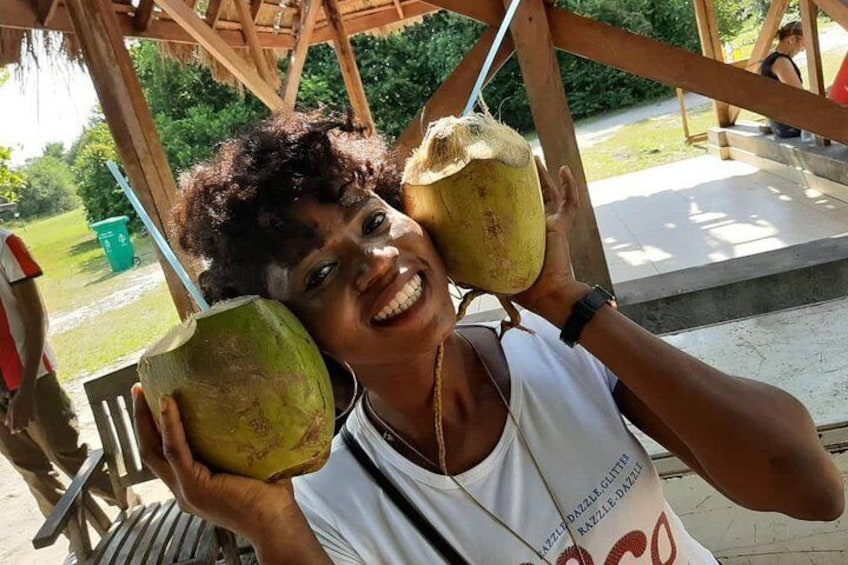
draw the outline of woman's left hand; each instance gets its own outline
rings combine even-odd
[[[571,258],[569,237],[579,205],[579,196],[576,184],[569,167],[564,166],[559,169],[559,184],[554,180],[542,164],[537,156],[536,163],[539,174],[545,207],[547,232],[545,257],[542,271],[533,285],[525,291],[512,297],[514,301],[525,308],[540,314],[547,303],[561,304],[563,300],[573,303],[580,299],[588,290],[588,286],[575,280]]]

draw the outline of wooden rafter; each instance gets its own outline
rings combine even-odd
[[[703,55],[723,63],[723,53],[720,39],[714,0],[693,0],[695,9],[696,19]],[[720,126],[725,127],[731,125],[730,113],[728,103],[716,100],[714,104],[716,115]]]
[[[399,166],[402,166],[412,150],[420,144],[428,123],[440,118],[451,115],[458,115],[463,109],[473,88],[495,36],[496,32],[494,28],[488,27],[477,42],[453,72],[429,99],[422,109],[410,122],[397,139],[394,147]],[[512,55],[514,51],[511,38],[507,36],[499,48],[487,78],[487,82],[491,80]]]
[[[396,9],[398,17],[403,20],[404,16],[403,8],[400,1],[401,0],[393,0],[393,3]]]
[[[537,134],[543,150],[547,167],[555,177],[562,166],[570,167],[580,199],[580,206],[576,214],[574,227],[570,233],[572,261],[578,280],[590,281],[612,289],[612,283],[590,196],[576,136],[575,128],[564,86],[543,0],[524,0],[519,6],[510,28]],[[512,0],[503,0],[507,6]]]
[[[85,0],[65,0],[87,66],[124,167],[140,199],[151,218],[165,237],[169,238],[168,221],[176,194],[176,184],[156,130],[155,125],[125,45],[114,14],[108,3]],[[179,280],[166,261],[160,257],[166,280],[178,311],[183,318],[193,310],[192,303]],[[184,261],[185,266],[191,270],[192,263]]]
[[[205,22],[212,28],[215,28],[221,13],[223,5],[226,0],[210,0],[204,17]]]
[[[260,44],[250,7],[249,0],[233,0],[242,26],[242,31],[250,53],[257,71],[263,80],[275,89],[279,86],[279,74],[276,70],[272,70],[265,56],[263,49]]]
[[[157,4],[179,25],[252,92],[267,106],[273,111],[277,111],[283,107],[283,101],[277,94],[274,88],[255,71],[203,20],[199,17],[195,11],[180,0],[156,0]]]
[[[42,23],[35,5],[28,0],[3,0],[3,9],[0,13],[0,26],[15,29],[41,29],[69,33],[74,33],[67,10],[61,2],[54,10],[54,15],[46,26]],[[135,30],[132,5],[112,4],[119,27],[125,37],[138,38],[187,44],[197,44],[196,40],[169,17],[154,17],[145,31]],[[345,26],[349,36],[373,29],[400,23],[393,5],[387,5],[375,11],[347,16]],[[276,30],[266,26],[257,26],[259,41],[264,49],[292,49],[296,47],[295,37],[288,29]],[[233,22],[218,22],[216,31],[226,44],[232,47],[246,47],[240,24]],[[417,18],[438,10],[438,8],[419,0],[408,0],[403,3],[405,20]],[[328,24],[316,24],[312,39],[312,44],[324,43],[332,40],[332,32]]]
[[[788,8],[789,0],[773,0],[771,4],[759,36],[755,44],[750,57],[746,66],[747,70],[757,72],[760,65],[770,51],[775,37],[778,31],[782,19]],[[731,106],[730,111],[730,118],[731,124],[735,123],[741,111],[738,107]]]
[[[362,125],[368,128],[371,132],[375,131],[374,123],[350,41],[341,13],[339,12],[337,0],[323,0],[324,9],[327,15],[332,33],[335,51],[338,59],[351,105],[356,116]]]
[[[312,39],[312,35],[321,4],[320,0],[303,0],[302,8],[304,11],[301,16],[296,48],[289,52],[287,72],[283,89],[283,98],[287,109],[293,110],[295,106],[300,82],[308,51]]]
[[[559,9],[550,7],[547,13],[555,46],[573,54],[652,80],[746,108],[780,121],[848,144],[848,109],[816,95],[701,56],[682,49]],[[446,8],[490,25],[498,25],[505,10],[498,0],[467,2],[460,0],[428,0],[431,4]]]
[[[844,29],[848,30],[848,7],[844,0],[815,0],[816,3],[822,11],[835,21],[839,23]]]
[[[250,10],[252,21],[256,22],[263,4],[263,0],[251,0],[250,5]]]
[[[136,30],[145,31],[150,24],[153,15],[155,3],[154,0],[140,0],[133,17],[133,23]]]
[[[59,0],[37,0],[38,9],[38,13],[41,24],[45,26],[49,25],[52,18],[59,3]]]

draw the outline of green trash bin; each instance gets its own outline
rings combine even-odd
[[[94,223],[90,226],[96,233],[113,272],[122,272],[132,267],[135,259],[133,245],[127,227],[129,220],[128,216],[117,216]]]

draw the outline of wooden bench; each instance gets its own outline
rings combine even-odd
[[[141,462],[131,421],[132,411],[131,387],[139,380],[134,365],[88,381],[84,385],[104,449],[93,450],[50,516],[33,539],[34,548],[40,548],[52,545],[62,532],[67,529],[78,564],[139,564],[213,564],[222,558],[228,565],[241,564],[234,534],[209,522],[180,510],[174,499],[130,508],[127,499],[127,488],[157,478]],[[122,509],[115,520],[108,524],[108,518],[93,502],[88,492],[88,486],[95,472],[105,464]],[[88,533],[88,523],[102,536],[98,544],[92,549]]]

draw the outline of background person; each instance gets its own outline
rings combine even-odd
[[[777,33],[778,44],[773,52],[766,57],[761,64],[759,74],[765,77],[799,88],[804,88],[801,71],[793,59],[797,55],[805,49],[805,43],[802,24],[799,20],[787,23]],[[772,131],[777,137],[784,138],[799,137],[803,131],[797,128],[771,120],[770,124]]]

